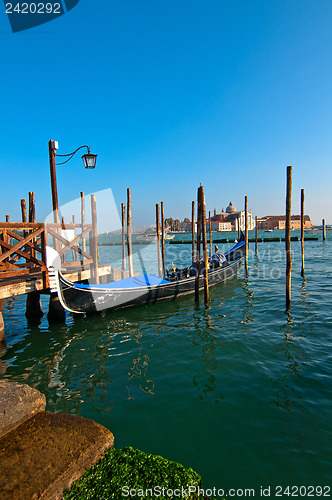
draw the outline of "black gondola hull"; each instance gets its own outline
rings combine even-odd
[[[81,285],[73,283],[65,279],[60,272],[57,275],[57,290],[61,303],[67,310],[78,313],[92,312],[104,310],[111,310],[140,305],[146,305],[158,302],[177,299],[177,298],[195,293],[195,277],[191,277],[159,284],[154,286],[148,286],[132,288],[108,288],[101,285]],[[208,275],[209,288],[224,283],[235,276],[241,264],[243,257],[243,246],[232,253],[232,250],[228,253],[227,260],[223,265],[215,269],[209,270]],[[204,287],[204,279],[201,275],[199,278],[199,288],[201,291]]]

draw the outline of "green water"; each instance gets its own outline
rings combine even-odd
[[[332,332],[331,321],[332,235],[328,233],[328,241],[306,241],[306,282],[300,276],[300,242],[293,242],[292,306],[289,314],[285,314],[285,276],[284,243],[260,243],[256,257],[251,244],[249,277],[245,279],[243,270],[232,281],[211,290],[210,305],[195,305],[192,296],[174,302],[86,316],[67,315],[66,324],[49,324],[45,315],[40,325],[28,325],[24,316],[25,301],[23,297],[7,301],[4,317],[6,325],[6,345],[0,361],[1,377],[33,385],[47,396],[47,410],[75,414],[94,419],[114,432],[116,447],[132,446],[178,462],[197,471],[202,477],[205,488],[240,489],[253,488],[256,498],[261,496],[261,487],[271,486],[270,498],[287,498],[287,494],[277,495],[276,486],[331,486],[332,446]],[[183,245],[169,245],[168,262],[183,258]],[[321,494],[317,488],[311,496],[332,496],[332,491],[326,488]],[[102,252],[122,251],[116,247],[103,247]],[[47,297],[43,297],[43,303],[47,312]],[[233,498],[246,496],[239,491]]]

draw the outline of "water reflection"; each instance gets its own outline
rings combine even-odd
[[[254,322],[255,317],[254,316],[254,300],[256,300],[254,296],[254,291],[250,289],[250,282],[248,278],[245,278],[242,288],[244,292],[244,299],[242,309],[243,318],[240,322],[240,329],[245,330],[248,334],[251,330],[250,323]]]
[[[216,327],[214,323],[214,318],[210,315],[211,307],[208,305],[200,306],[195,304],[193,322],[194,327],[189,336],[194,346],[201,348],[202,352],[203,368],[204,376],[195,374],[193,377],[193,383],[199,394],[198,397],[201,401],[206,399],[212,394],[216,403],[220,403],[224,398],[222,394],[217,392],[217,379],[216,374],[220,364],[216,356],[217,347],[220,341],[214,334]]]

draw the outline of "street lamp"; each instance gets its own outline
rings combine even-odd
[[[57,186],[56,175],[56,165],[61,165],[68,162],[75,154],[79,150],[82,148],[87,148],[87,153],[81,156],[85,168],[90,169],[96,168],[95,167],[97,156],[96,154],[91,154],[89,147],[85,145],[81,146],[71,153],[63,155],[57,154],[56,151],[58,148],[58,141],[49,140],[49,158],[50,164],[51,186],[52,194],[53,216],[55,224],[60,222],[58,202]],[[55,156],[62,157],[69,157],[64,161],[59,163],[55,163]]]

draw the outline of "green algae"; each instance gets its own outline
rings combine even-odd
[[[118,500],[128,498],[132,500],[143,500],[154,498],[160,498],[203,499],[203,496],[195,496],[191,493],[201,488],[201,477],[192,468],[186,468],[180,464],[166,459],[160,456],[147,453],[127,447],[122,449],[111,448],[105,452],[104,457],[84,474],[80,480],[73,484],[70,490],[65,492],[63,496],[63,500]]]

